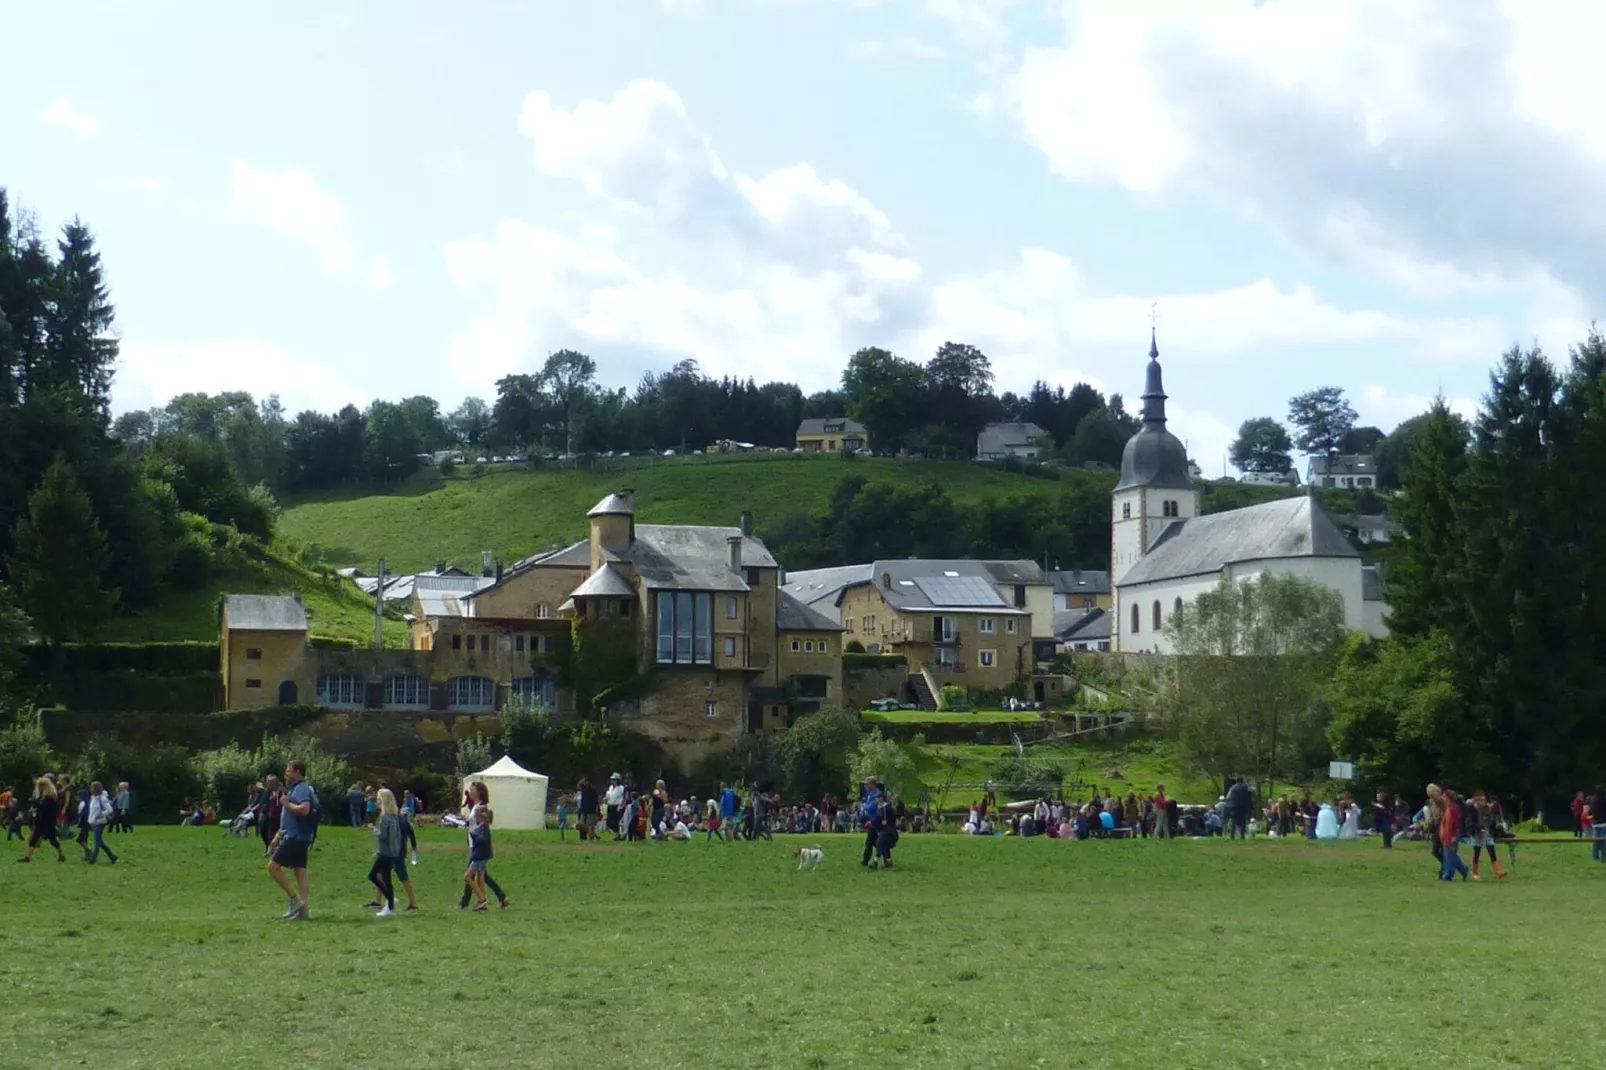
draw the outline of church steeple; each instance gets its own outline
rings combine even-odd
[[[1166,425],[1165,404],[1166,397],[1162,383],[1162,375],[1154,329],[1151,325],[1151,344],[1146,372],[1146,384],[1142,399],[1142,418],[1146,427],[1163,431]]]

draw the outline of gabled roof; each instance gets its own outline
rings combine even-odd
[[[998,615],[1025,615],[1025,611],[1014,608],[999,592],[988,562],[969,560],[933,560],[911,559],[878,561],[873,564],[871,576],[861,582],[874,584],[883,599],[895,609],[915,612],[945,610],[965,612],[986,612]]]
[[[837,596],[845,587],[858,583],[869,582],[875,566],[871,563],[793,572],[788,572],[787,581],[782,590],[803,602],[814,606],[824,612],[831,612]]]
[[[571,598],[596,597],[635,597],[636,591],[628,579],[611,563],[604,563],[571,593]]]
[[[467,616],[467,600],[476,592],[495,585],[495,577],[455,576],[423,574],[413,577],[413,591],[424,617]]]
[[[301,602],[291,595],[231,594],[224,596],[223,614],[230,631],[266,631],[305,632],[308,627],[307,615]]]
[[[1375,474],[1376,469],[1374,456],[1369,454],[1357,454],[1353,455],[1340,454],[1332,456],[1313,456],[1310,460],[1309,470],[1314,474],[1327,476],[1344,475],[1360,475]]]
[[[1110,616],[1104,609],[1094,609],[1086,611],[1060,611],[1053,614],[1053,631],[1056,639],[1061,642],[1104,640],[1110,639]]]
[[[743,535],[741,528],[686,525],[636,525],[634,541],[622,552],[604,554],[611,560],[631,565],[648,589],[731,591],[744,592],[750,590],[743,577],[730,569],[728,539],[741,537],[741,568],[777,568],[777,563],[762,541],[750,535]]]
[[[779,592],[776,614],[776,626],[779,631],[825,631],[838,632],[842,630],[839,623],[824,613],[804,603],[786,592]]]
[[[1044,432],[1038,425],[1028,422],[999,422],[987,424],[978,434],[977,455],[1001,454],[1006,453],[1012,447],[1020,448],[1035,445]]]
[[[1122,587],[1155,581],[1218,573],[1229,564],[1258,560],[1310,557],[1360,557],[1358,552],[1308,495],[1177,521],[1166,527],[1146,554],[1124,574],[1118,585]]]
[[[853,434],[862,435],[866,434],[866,428],[860,422],[844,417],[802,419],[795,433],[799,435],[822,434]]]
[[[565,548],[539,553],[521,560],[503,572],[502,576],[476,589],[465,597],[470,600],[485,592],[499,587],[537,567],[584,569],[590,569],[590,545],[588,540],[581,540]]]
[[[980,562],[995,582],[1002,584],[1046,585],[1049,581],[1047,575],[1038,564],[1029,560],[1018,559],[1014,560],[989,560]]]
[[[1085,570],[1076,569],[1055,571],[1049,574],[1054,594],[1066,594],[1107,595],[1111,592],[1110,579],[1110,572],[1106,570]]]

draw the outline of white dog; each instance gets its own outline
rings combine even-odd
[[[796,850],[795,855],[799,861],[799,870],[806,868],[816,868],[823,863],[823,849],[816,847],[801,847]]]

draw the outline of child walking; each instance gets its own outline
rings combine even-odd
[[[488,864],[493,856],[491,832],[491,812],[487,806],[479,805],[473,812],[474,823],[470,832],[470,858],[464,878],[475,898],[473,911],[485,911],[487,907],[486,874]]]
[[[478,801],[469,808],[470,834],[470,843],[472,849],[476,810],[484,809],[487,815],[487,829],[490,823],[489,794],[488,788],[483,782],[475,781],[472,786],[470,798]],[[478,898],[483,902],[486,888],[498,898],[500,908],[506,909],[510,904],[503,891],[486,867],[480,867],[481,881]],[[474,887],[465,873],[464,888],[459,904],[459,909],[467,909],[474,895]]]
[[[378,794],[374,834],[376,841],[376,854],[367,878],[383,896],[384,904],[375,917],[391,917],[396,914],[392,873],[398,871],[402,879],[406,880],[405,841],[394,793],[383,787]]]
[[[564,794],[559,797],[556,806],[556,812],[557,826],[560,833],[560,841],[566,839],[566,831],[568,827],[570,806],[570,795]]]

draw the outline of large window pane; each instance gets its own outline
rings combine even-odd
[[[428,702],[427,683],[422,677],[416,675],[400,674],[388,677],[385,682],[384,705],[393,707],[426,706]]]
[[[319,705],[330,707],[353,707],[362,705],[363,695],[363,681],[356,676],[345,674],[331,674],[319,677],[317,687],[317,700]]]
[[[693,595],[689,593],[676,593],[675,598],[675,636],[676,640],[675,661],[683,663],[693,662]]]
[[[449,684],[450,705],[457,708],[490,708],[493,704],[493,692],[492,683],[487,677],[473,676],[452,677]]]
[[[673,662],[674,658],[674,596],[667,592],[660,592],[657,598],[657,661],[663,663]]]
[[[694,661],[700,663],[712,663],[712,594],[699,594],[694,596],[695,614],[695,646]]]

